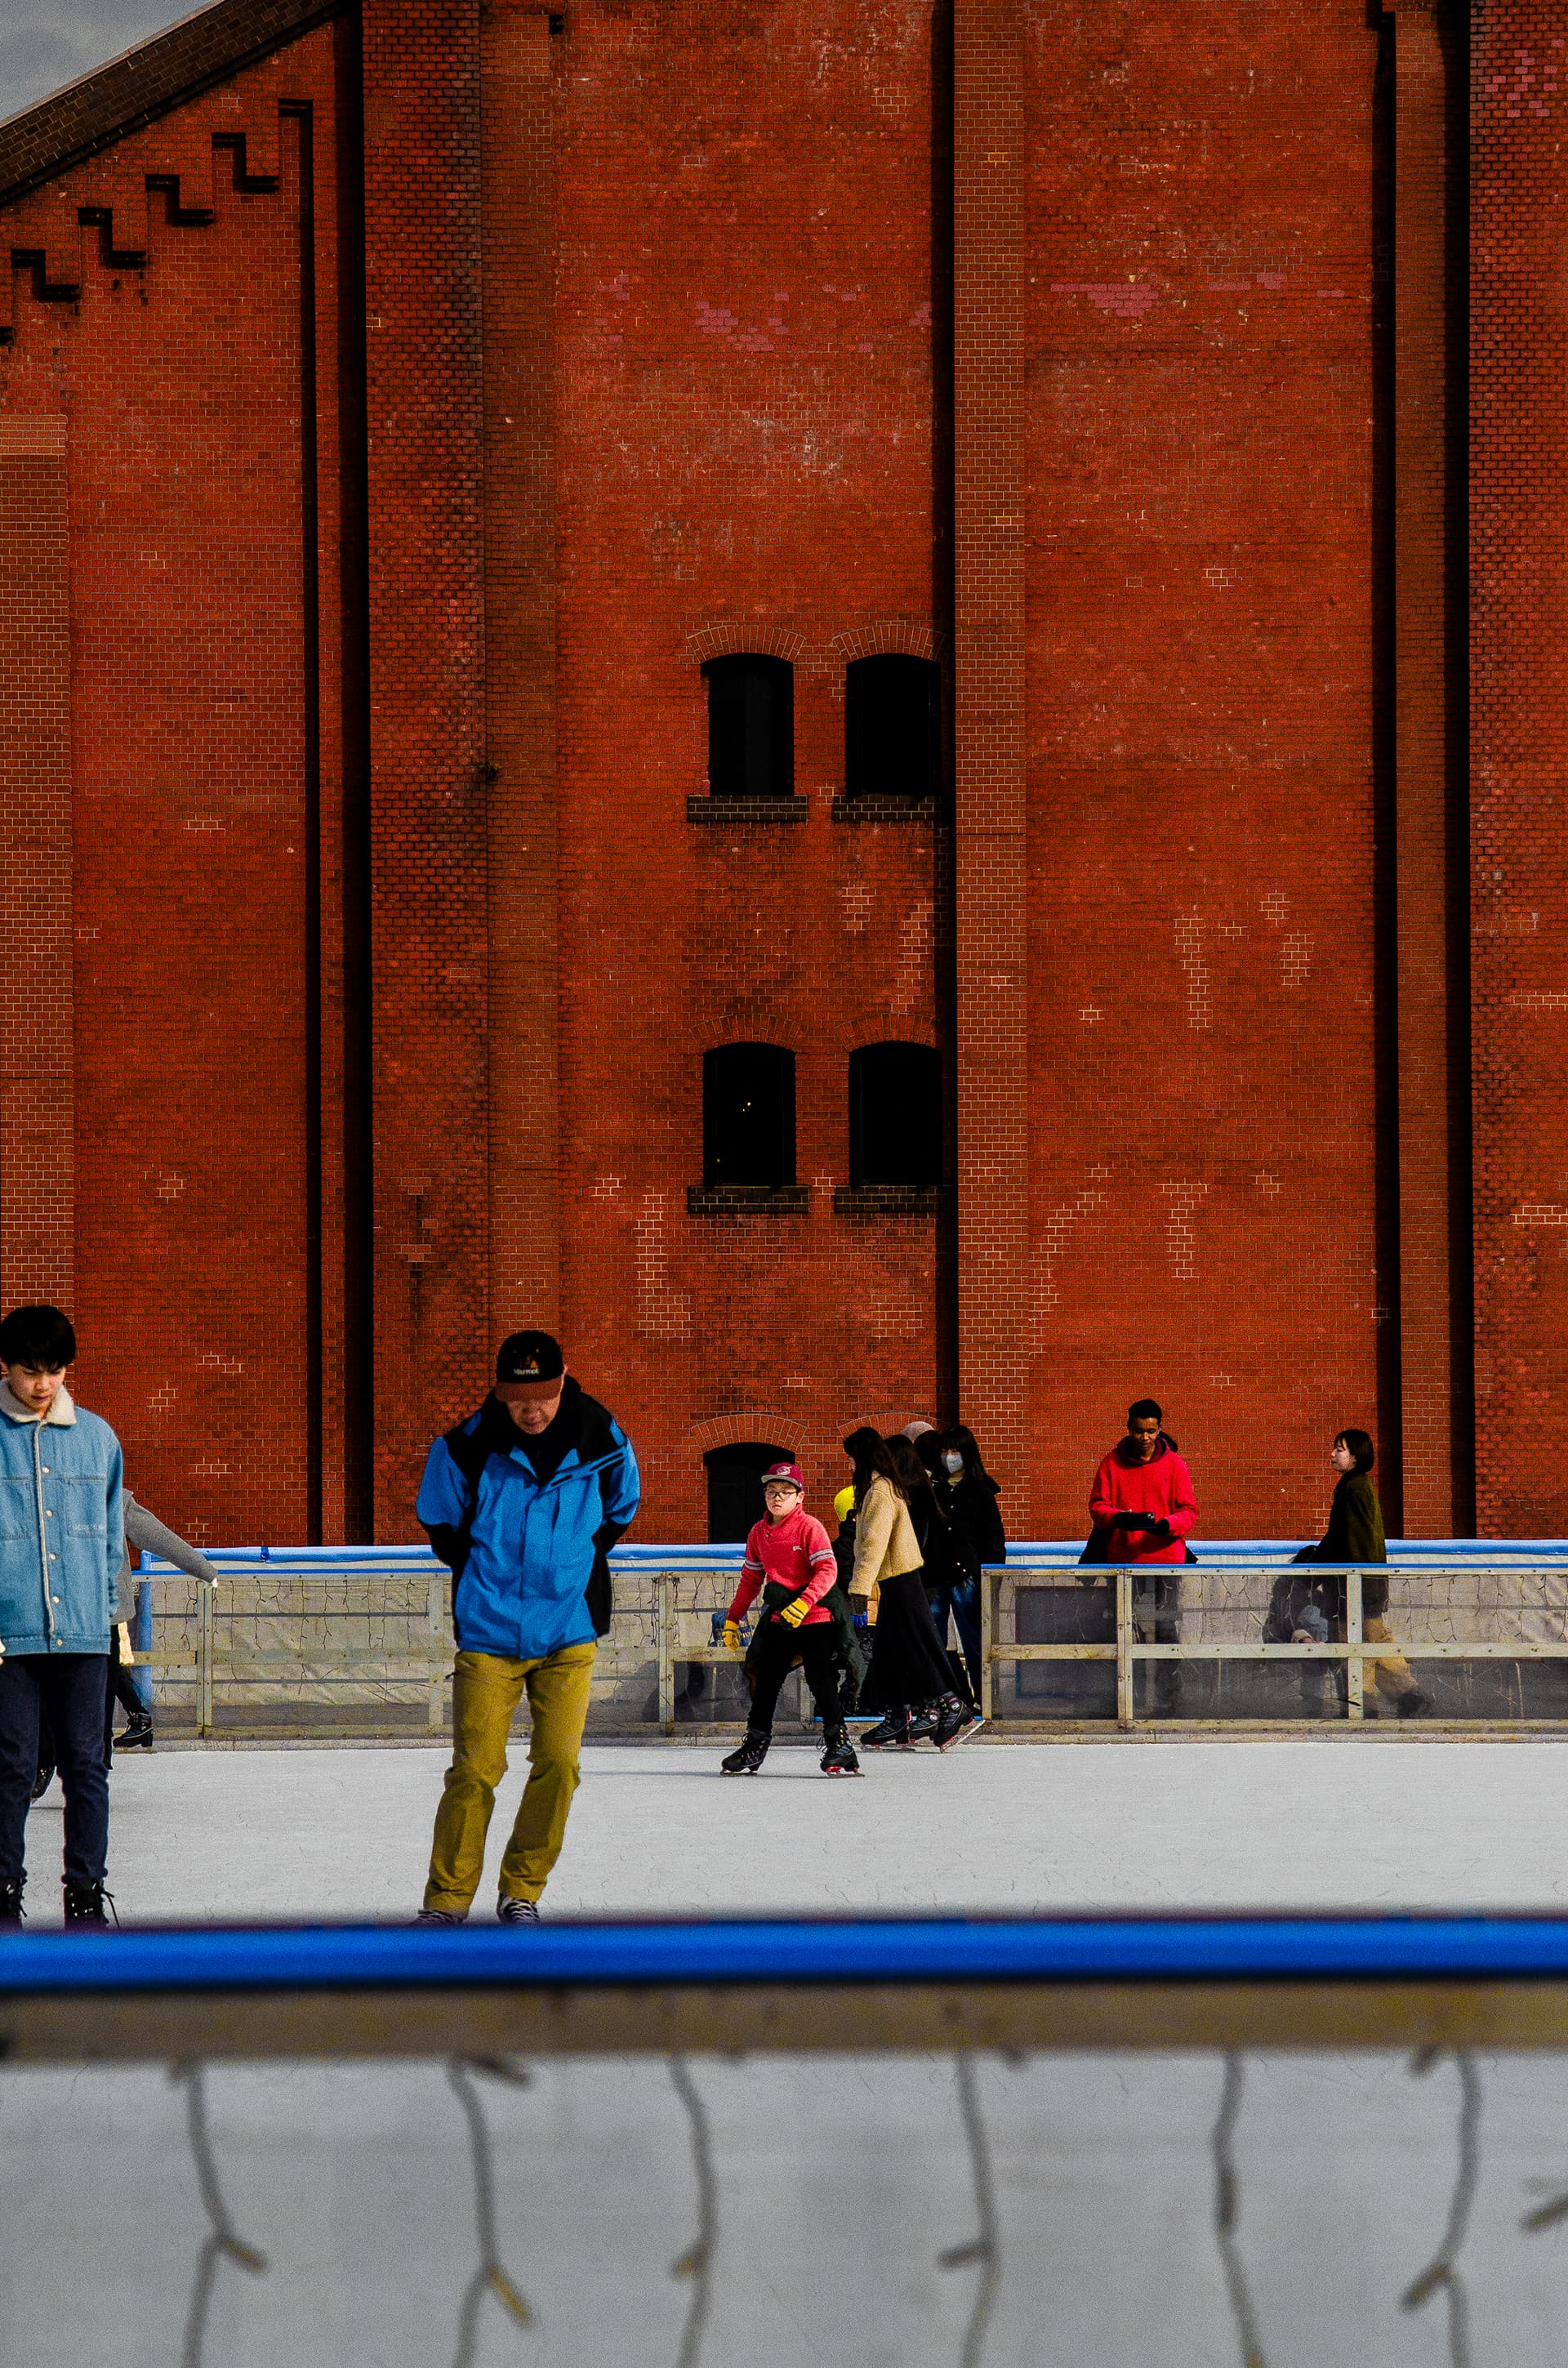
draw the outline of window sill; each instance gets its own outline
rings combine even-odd
[[[734,824],[770,825],[803,823],[809,812],[810,799],[802,795],[767,797],[702,794],[687,798],[687,818],[689,823],[722,825]]]
[[[706,1216],[731,1216],[749,1214],[790,1215],[809,1213],[811,1192],[808,1185],[772,1188],[734,1186],[723,1187],[687,1187],[687,1213]]]
[[[947,818],[946,803],[933,795],[889,796],[839,794],[835,795],[832,802],[832,819],[835,824],[931,823]]]
[[[950,1188],[939,1187],[926,1189],[881,1187],[842,1188],[835,1190],[833,1206],[835,1214],[873,1217],[909,1215],[926,1217],[943,1212],[952,1206],[954,1197]]]

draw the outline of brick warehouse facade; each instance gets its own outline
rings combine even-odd
[[[67,1303],[83,1330],[82,1388],[120,1429],[138,1493],[210,1540],[406,1537],[423,1443],[475,1399],[500,1330],[543,1320],[633,1431],[650,1482],[642,1536],[703,1535],[706,1454],[740,1440],[783,1444],[835,1483],[849,1424],[963,1412],[1003,1481],[1014,1534],[1070,1534],[1131,1394],[1163,1399],[1213,1534],[1303,1535],[1323,1515],[1334,1429],[1374,1429],[1391,1523],[1415,1534],[1568,1533],[1568,1468],[1550,1452],[1568,1395],[1568,997],[1557,974],[1568,738],[1557,596],[1568,503],[1560,122],[1568,108],[1568,0],[1263,0],[1244,13],[1098,0],[225,0],[0,129],[0,881],[14,951],[0,1089],[0,1292]],[[854,1189],[849,1055],[890,1041],[941,1055],[944,1178],[935,1190]],[[848,667],[881,653],[940,666],[941,777],[931,798],[855,797],[845,768]],[[796,1170],[768,1195],[704,1176],[704,1053],[749,1042],[793,1053]],[[705,665],[747,652],[793,670],[792,777],[769,797],[709,795]]]

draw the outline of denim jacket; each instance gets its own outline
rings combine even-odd
[[[124,1556],[121,1449],[114,1432],[101,1418],[76,1407],[62,1385],[46,1417],[40,1420],[0,1383],[0,1638],[8,1655],[108,1654],[110,1623],[118,1617],[117,1579]]]

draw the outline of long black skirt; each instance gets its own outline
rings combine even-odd
[[[923,1573],[919,1570],[883,1580],[880,1586],[869,1675],[861,1692],[859,1708],[890,1711],[937,1700],[956,1691],[953,1668],[938,1637],[926,1592]]]

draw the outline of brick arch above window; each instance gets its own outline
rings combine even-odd
[[[718,1448],[754,1440],[794,1437],[802,1431],[801,1416],[791,1417],[773,1407],[754,1407],[731,1414],[714,1417],[693,1425],[687,1433],[687,1448],[699,1456]]]
[[[713,620],[686,635],[682,656],[696,669],[712,658],[750,654],[779,657],[798,666],[803,661],[807,647],[805,635],[781,623],[769,624],[760,620],[741,618]]]
[[[828,644],[835,698],[844,696],[844,671],[852,662],[868,656],[892,654],[911,655],[945,665],[949,646],[948,636],[935,630],[928,621],[901,617],[870,620],[833,636]]]
[[[909,1042],[937,1051],[943,1047],[932,1022],[904,1010],[894,1012],[882,1008],[860,1011],[837,1026],[835,1032],[846,1058],[849,1052],[882,1042]]]

